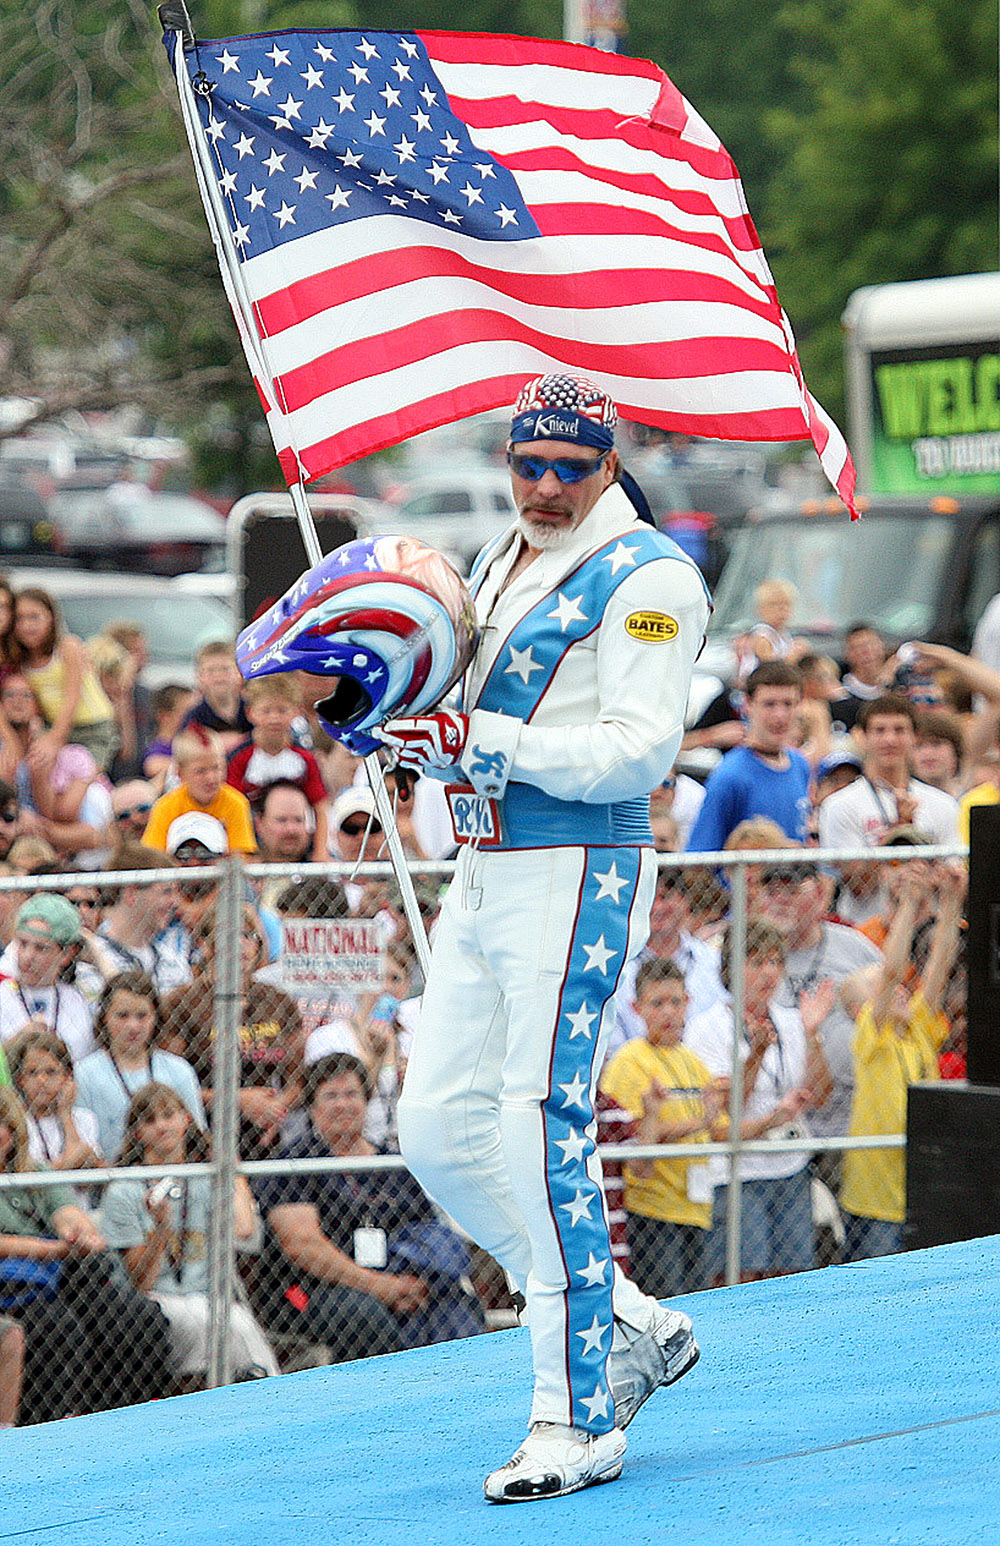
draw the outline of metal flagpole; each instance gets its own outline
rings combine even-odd
[[[262,338],[257,327],[253,306],[246,289],[214,173],[209,147],[202,132],[192,85],[182,57],[185,49],[195,47],[195,33],[184,0],[171,0],[158,9],[163,30],[176,32],[175,75],[183,119],[224,284],[251,367],[273,410],[281,411],[273,390],[273,379]],[[366,770],[420,965],[425,977],[429,966],[430,952],[425,929],[377,752],[364,757]],[[303,478],[289,488],[310,567],[320,562],[323,557]]]

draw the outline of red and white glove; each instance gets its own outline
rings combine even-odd
[[[450,711],[438,711],[427,715],[389,720],[380,730],[372,732],[395,752],[395,765],[419,773],[425,770],[446,770],[458,764],[465,747],[469,729],[469,721],[466,715]]]

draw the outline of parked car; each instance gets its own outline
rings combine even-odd
[[[55,535],[49,509],[43,498],[33,489],[17,479],[3,479],[0,483],[0,565],[25,560],[45,560],[56,556]]]
[[[122,569],[169,576],[194,569],[225,552],[225,522],[211,506],[184,494],[153,492],[139,484],[118,483],[107,489],[78,489],[57,492],[50,501],[59,550],[75,563],[94,568]]]
[[[193,683],[195,651],[203,644],[218,639],[232,639],[236,632],[231,608],[222,599],[188,592],[170,578],[139,575],[116,575],[58,567],[46,568],[19,567],[9,573],[15,592],[27,586],[40,586],[55,598],[69,631],[86,640],[113,622],[127,620],[138,623],[146,637],[150,661],[143,678],[153,689],[168,682]]]
[[[511,494],[509,477],[506,468],[474,464],[414,479],[406,485],[400,502],[371,512],[371,523],[377,531],[398,533],[418,538],[442,552],[464,573],[468,573],[474,558],[487,541],[510,525],[516,513]]]

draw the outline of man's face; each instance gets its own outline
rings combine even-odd
[[[665,940],[671,939],[686,926],[689,918],[687,898],[683,883],[678,884],[661,876],[658,881],[650,912],[650,943],[655,948],[659,948]]]
[[[267,855],[277,861],[294,862],[305,857],[310,850],[312,840],[309,823],[309,806],[303,794],[290,789],[276,789],[269,794],[257,823],[257,832],[260,845]]]
[[[885,646],[877,633],[870,629],[862,629],[851,634],[845,642],[845,658],[851,671],[863,681],[875,683],[885,662],[886,656]]]
[[[914,728],[909,718],[904,714],[879,714],[870,716],[864,730],[866,755],[877,768],[882,764],[911,760],[915,744]]]
[[[17,954],[17,973],[19,981],[29,987],[48,987],[54,984],[67,957],[66,949],[56,941],[24,929],[18,929],[16,934]]]
[[[137,841],[141,838],[147,824],[152,804],[151,791],[148,786],[140,781],[130,781],[115,788],[112,794],[112,808],[117,829],[123,839]]]
[[[176,909],[177,899],[177,888],[175,882],[154,882],[149,884],[124,887],[121,899],[129,904],[135,915],[142,920],[153,935],[157,934],[168,924]]]
[[[24,677],[15,674],[7,678],[0,690],[0,707],[12,729],[19,730],[29,727],[37,713],[37,705],[34,692]]]
[[[800,701],[800,689],[794,686],[765,685],[759,687],[747,701],[748,742],[754,746],[767,751],[779,751],[788,744],[795,714]]]
[[[354,1072],[345,1072],[323,1082],[317,1090],[310,1111],[311,1119],[318,1133],[332,1148],[347,1140],[360,1137],[368,1104],[360,1078]]]
[[[536,440],[510,446],[514,457],[535,457],[550,461],[562,459],[594,469],[592,474],[575,483],[563,483],[553,469],[546,469],[538,480],[519,475],[515,467],[511,467],[512,494],[519,516],[519,525],[530,546],[537,549],[558,548],[584,519],[613,480],[618,463],[617,453],[610,451],[602,454],[596,449],[561,440]]]
[[[825,913],[827,885],[819,875],[804,873],[794,866],[764,866],[759,874],[760,885],[755,898],[754,909],[757,915],[780,930],[790,944],[809,934]]]
[[[915,776],[923,781],[938,786],[942,786],[957,775],[958,769],[958,761],[953,744],[947,739],[920,738],[915,744],[913,754],[913,764]]]
[[[370,819],[365,811],[357,811],[346,816],[336,833],[336,841],[340,858],[347,862],[372,861],[376,859],[383,840],[383,830],[376,816],[372,818],[369,836],[366,843],[365,835]]]

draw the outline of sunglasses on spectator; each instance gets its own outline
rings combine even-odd
[[[566,485],[575,484],[593,475],[601,466],[604,460],[603,456],[594,461],[568,458],[547,459],[539,456],[508,452],[508,464],[517,476],[528,482],[540,482],[547,471],[552,471],[560,482]]]
[[[340,829],[344,834],[352,837],[362,835],[368,828],[368,820],[350,820],[341,823]],[[377,822],[373,822],[370,829],[373,834],[382,834],[382,828]]]
[[[9,824],[17,821],[20,814],[18,806],[10,806],[0,811],[0,821]]]
[[[70,893],[66,893],[67,899],[80,910],[89,909],[99,909],[102,905],[100,897],[86,897],[82,898],[74,896]]]
[[[791,887],[798,886],[801,882],[814,877],[816,872],[813,868],[792,866],[772,866],[764,869],[761,874],[761,883],[765,885],[782,885]]]
[[[123,809],[116,814],[116,820],[124,820],[139,814],[148,814],[151,810],[151,803],[143,803]]]

